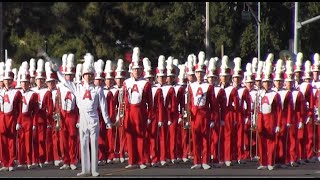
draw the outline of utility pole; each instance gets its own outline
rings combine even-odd
[[[260,49],[261,51],[260,42],[261,35],[260,32],[261,34],[260,24],[261,20],[260,17],[261,19],[260,14],[261,14],[260,11],[261,10],[260,7],[260,2],[258,2],[258,22],[257,20],[258,28],[258,43],[257,41],[258,45],[258,61],[262,60],[261,59],[261,55],[260,52],[261,54]]]
[[[301,22],[299,22],[298,15],[299,11],[298,10],[299,6],[298,2],[295,2],[294,20],[294,54],[297,54],[299,50],[298,47],[298,38],[299,40],[298,30],[304,25],[308,24],[317,20],[320,19],[320,15],[317,16],[305,21]]]
[[[211,56],[210,53],[210,43],[209,38],[210,40],[209,35],[210,37],[209,28],[209,19],[210,21],[209,12],[209,2],[206,2],[206,39],[205,43],[206,49],[206,59],[209,60]]]

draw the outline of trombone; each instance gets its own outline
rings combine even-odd
[[[119,124],[120,122],[120,126],[116,127],[115,126],[114,147],[114,151],[116,154],[120,154],[122,149],[122,146],[121,141],[123,137],[123,125],[124,109],[125,107],[123,90],[121,87],[118,92],[118,103],[117,116],[115,124]],[[120,146],[119,148],[119,152],[116,152],[117,144],[118,128],[121,128],[121,131],[119,141]]]

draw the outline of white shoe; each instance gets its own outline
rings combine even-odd
[[[21,168],[22,169],[26,169],[28,167],[26,165],[22,165],[20,164],[16,167],[20,169]]]
[[[192,166],[191,169],[200,169],[201,167],[201,165],[200,164],[196,164]]]
[[[44,167],[44,164],[40,163],[39,162],[39,167],[42,168]]]
[[[71,164],[70,167],[72,170],[76,170],[77,168],[77,166],[73,164]]]
[[[162,161],[159,163],[163,166],[165,166],[167,164],[166,161]]]
[[[188,162],[190,160],[187,158],[182,158],[183,162]]]
[[[97,172],[92,172],[92,176],[95,177],[97,177],[101,175]]]
[[[268,170],[274,170],[274,166],[268,165]]]
[[[14,171],[15,170],[14,167],[9,167],[8,170],[10,171]]]
[[[207,164],[202,164],[203,169],[205,169],[206,170],[211,168],[211,166]]]
[[[54,166],[58,167],[59,166],[61,165],[61,161],[59,160],[55,160],[54,162]]]
[[[76,176],[81,176],[79,177],[84,176],[90,176],[90,173],[81,172],[76,174],[78,175]]]
[[[225,161],[226,166],[229,166],[227,167],[231,166],[231,161]]]
[[[151,166],[154,167],[158,167],[160,165],[157,163],[151,163]]]
[[[132,165],[130,164],[126,166],[125,165],[125,169],[137,168],[136,167],[136,165]]]
[[[33,166],[31,165],[27,165],[27,169],[33,169]]]
[[[112,160],[109,159],[106,161],[108,164],[112,163]]]
[[[146,165],[142,164],[140,165],[140,169],[146,169],[148,167]]]
[[[70,166],[66,164],[64,164],[61,168],[60,166],[60,170],[66,170],[70,169]]]
[[[8,171],[10,169],[7,167],[2,167],[1,169],[0,167],[0,171]]]
[[[38,164],[37,163],[33,163],[32,165],[32,169],[34,169],[38,167]]]
[[[175,161],[177,160],[173,159],[171,160],[172,164],[175,164],[177,162]]]
[[[267,167],[265,166],[261,166],[263,165],[260,166],[256,169],[261,170],[267,169]]]
[[[44,164],[47,165],[50,163],[47,161],[45,161]]]
[[[115,162],[119,162],[119,158],[113,158],[113,160],[111,161]]]
[[[120,158],[120,162],[123,163],[125,162],[125,158]]]
[[[176,160],[177,162],[181,162],[183,160],[181,158],[177,158]]]

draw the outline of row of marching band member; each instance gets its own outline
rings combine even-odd
[[[158,65],[154,74],[148,57],[140,60],[140,48],[134,48],[132,62],[129,66],[130,78],[126,79],[127,75],[124,67],[123,60],[119,59],[115,71],[110,60],[106,61],[100,60],[94,62],[92,54],[86,54],[85,59],[94,64],[94,85],[103,87],[107,111],[113,127],[106,126],[101,110],[99,115],[98,164],[117,162],[124,162],[128,153],[128,164],[125,168],[156,166],[182,161],[186,162],[193,158],[193,169],[210,169],[212,163],[216,166],[232,166],[234,161],[242,165],[247,159],[259,158],[259,169],[274,169],[276,164],[280,167],[297,166],[306,162],[314,162],[319,155],[318,148],[320,139],[318,127],[316,122],[318,105],[319,55],[315,53],[313,66],[306,60],[304,74],[302,68],[302,53],[297,54],[296,67],[291,60],[278,60],[276,67],[273,67],[273,55],[269,54],[267,60],[258,62],[256,58],[246,66],[246,73],[241,68],[241,58],[234,58],[234,70],[230,69],[227,55],[222,58],[220,68],[216,68],[219,58],[212,58],[206,62],[204,52],[199,53],[198,58],[194,55],[189,55],[186,63],[179,65],[177,60],[170,56],[167,61],[163,55],[159,56]],[[81,159],[78,145],[79,139],[79,108],[76,102],[76,96],[69,87],[59,82],[57,73],[52,70],[52,64],[39,59],[35,70],[35,60],[31,58],[30,63],[23,62],[19,70],[16,87],[12,85],[14,77],[12,70],[12,60],[8,59],[5,64],[0,63],[0,70],[3,75],[0,79],[1,91],[0,145],[1,151],[0,160],[3,166],[0,171],[14,170],[16,159],[18,166],[31,168],[52,163],[62,169],[76,169],[78,163]],[[68,83],[82,83],[83,64],[74,65],[74,54],[63,54],[60,71]],[[83,98],[91,99],[91,93],[84,93]],[[35,85],[31,84],[35,79]]]

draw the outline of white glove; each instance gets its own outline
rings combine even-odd
[[[111,124],[109,123],[106,124],[106,129],[112,129]]]
[[[287,126],[288,128],[292,126],[290,123],[287,123]]]
[[[180,118],[178,120],[178,124],[180,124],[183,120],[184,119]]]
[[[183,113],[183,117],[186,118],[187,118],[187,111],[184,111]]]
[[[159,127],[163,126],[163,122],[158,122],[158,127]]]
[[[36,126],[32,126],[32,130],[35,130],[36,128]]]
[[[167,125],[169,126],[173,123],[171,121],[168,121]]]
[[[79,128],[80,126],[80,124],[78,123],[76,123],[76,128]]]
[[[220,125],[223,126],[225,125],[225,122],[224,121],[220,121]]]
[[[21,127],[21,125],[20,124],[16,124],[16,130],[18,131]]]
[[[213,128],[214,127],[214,123],[213,120],[210,124],[210,128]]]
[[[298,129],[301,129],[303,127],[303,123],[301,122],[299,122],[298,127]]]
[[[278,125],[275,130],[275,133],[279,133],[280,131],[280,127]]]
[[[150,123],[151,125],[151,120],[149,118],[147,121],[148,126]]]
[[[185,128],[189,128],[190,126],[189,122],[186,122],[185,127]]]
[[[47,125],[47,129],[51,128],[51,125]]]
[[[245,124],[248,124],[249,120],[249,118],[246,118],[245,120]]]
[[[309,116],[306,121],[306,125],[307,124],[311,121],[311,117]]]

